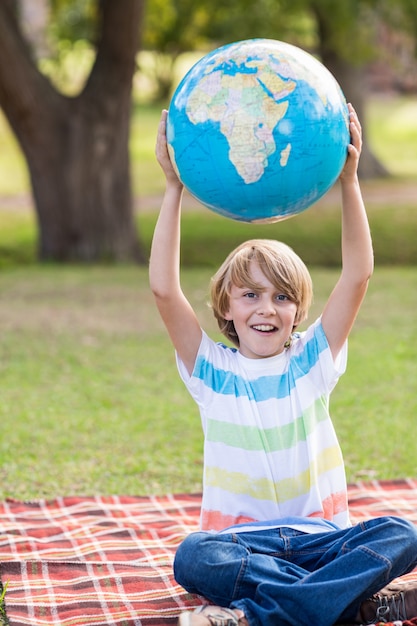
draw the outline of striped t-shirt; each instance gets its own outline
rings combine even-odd
[[[242,356],[238,350],[213,341],[204,333],[191,377],[178,357],[178,371],[199,408],[205,437],[201,530],[217,531],[236,524],[292,517],[319,517],[333,522],[343,529],[349,525],[345,471],[341,451],[328,410],[330,393],[346,368],[347,343],[334,362],[320,318],[304,332],[296,334],[291,346],[277,356],[253,360]]]

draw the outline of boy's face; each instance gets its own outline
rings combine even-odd
[[[250,273],[253,282],[259,288],[232,286],[230,296],[229,309],[225,315],[226,320],[233,321],[240,345],[239,350],[242,355],[248,358],[264,358],[277,355],[282,352],[293,330],[297,308],[296,303],[289,300],[287,296],[279,292],[264,274],[256,262],[251,262]]]

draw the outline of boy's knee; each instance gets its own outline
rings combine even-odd
[[[214,578],[218,578],[220,573],[217,566],[222,564],[224,572],[224,567],[235,569],[235,563],[238,570],[241,566],[241,559],[246,553],[245,549],[233,540],[232,536],[227,534],[221,535],[205,532],[196,532],[188,536],[178,548],[174,562],[174,574],[176,581],[189,591],[196,593],[202,593],[201,589],[205,589],[209,580],[213,583],[213,572],[216,572]]]
[[[409,545],[412,544],[417,546],[417,527],[411,522],[405,519],[399,517],[389,516],[386,517],[387,523],[391,525],[392,531],[396,538],[405,542]]]
[[[187,536],[179,546],[176,552],[174,562],[174,576],[177,582],[186,588],[189,587],[190,572],[193,568],[193,565],[198,564],[201,553],[202,545],[211,538],[211,535],[205,532],[196,532]]]
[[[395,552],[399,555],[403,554],[413,563],[417,563],[417,527],[411,522],[403,518],[392,516],[387,516],[371,520],[371,524],[375,524],[374,528],[378,528],[379,540],[384,541],[384,545],[394,544],[396,547]]]
[[[394,516],[382,516],[370,519],[365,522],[365,527],[376,531],[385,532],[389,535],[394,535],[397,537],[403,536],[412,538],[417,538],[417,527],[411,522],[402,518]]]
[[[416,554],[417,556],[417,527],[410,521],[399,518],[394,518],[400,524],[402,535],[403,533],[404,540],[409,546],[414,548]]]
[[[232,534],[215,534],[204,532],[198,532],[188,536],[179,547],[174,562],[174,575],[177,582],[189,592],[204,596],[214,604],[228,607],[234,596],[236,585],[242,571],[244,560],[248,550],[236,540]]]

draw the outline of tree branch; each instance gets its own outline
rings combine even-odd
[[[21,135],[21,125],[30,122],[39,110],[40,104],[44,107],[49,97],[56,97],[57,94],[49,82],[38,70],[33,59],[28,45],[21,32],[12,3],[1,1],[0,6],[0,71],[0,104],[17,135]]]
[[[138,49],[140,40],[140,26],[144,8],[144,0],[120,0],[116,3],[112,0],[99,0],[100,10],[102,17],[102,33],[101,40],[99,44],[99,53],[103,49],[119,63],[129,62],[136,53]]]
[[[126,91],[126,97],[130,97],[131,81],[135,68],[135,60],[140,42],[141,24],[144,8],[145,0],[102,0],[98,0],[99,5],[99,17],[101,21],[100,36],[97,46],[97,53],[95,63],[84,90],[89,92],[97,90],[111,93],[118,88]]]

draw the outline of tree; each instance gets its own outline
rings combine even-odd
[[[154,52],[155,60],[152,78],[156,83],[155,100],[166,102],[172,92],[175,74],[174,70],[175,62],[182,53],[192,51],[202,52],[211,50],[217,46],[239,40],[259,37],[290,40],[294,43],[304,44],[308,39],[308,31],[312,29],[305,11],[303,16],[299,11],[292,13],[290,5],[286,7],[284,20],[280,0],[238,0],[201,0],[149,0],[147,4],[143,42],[144,48]],[[140,68],[146,74],[146,67]]]
[[[331,0],[281,0],[287,9],[309,12],[315,24],[317,38],[316,51],[323,62],[338,80],[348,101],[352,102],[362,122],[364,143],[358,172],[362,178],[374,178],[388,175],[387,170],[371,151],[367,138],[366,109],[366,100],[368,96],[366,80],[366,70],[370,61],[376,58],[379,53],[377,39],[378,26],[381,21],[390,24],[400,32],[411,33],[416,37],[417,29],[417,0],[398,0],[394,3],[389,0],[354,0],[335,2]]]
[[[186,22],[199,26],[199,37],[188,38],[188,44],[192,41],[210,41],[212,47],[237,40],[256,37],[281,39],[302,47],[317,55],[336,77],[349,101],[353,103],[361,119],[364,135],[364,143],[360,164],[360,174],[363,179],[387,175],[387,171],[374,155],[367,140],[366,103],[367,96],[366,71],[368,65],[378,54],[377,27],[382,21],[403,34],[409,31],[416,41],[417,29],[417,0],[360,0],[264,0],[230,0],[226,3],[222,0],[201,0],[198,4],[188,6],[182,15]],[[159,18],[160,12],[156,10],[160,0],[150,0],[148,7],[151,17],[147,22],[146,43],[170,53],[174,50],[181,53],[182,37],[190,33],[176,21],[180,16],[179,10],[183,5],[180,0],[168,0],[172,11],[164,14],[164,19]],[[170,84],[166,83],[165,94],[169,91]]]
[[[27,161],[39,227],[39,256],[40,260],[91,262],[105,259],[119,261],[143,260],[133,215],[128,144],[130,121],[132,78],[135,68],[135,58],[139,45],[144,0],[97,0],[96,5],[98,31],[95,61],[84,87],[79,95],[71,98],[60,93],[38,69],[19,25],[14,0],[1,0],[0,8],[0,104],[19,142]]]
[[[144,47],[154,52],[154,72],[152,78],[156,84],[155,101],[166,102],[172,92],[175,63],[180,54],[196,50],[203,50],[206,46],[210,47],[210,43],[204,34],[211,19],[211,10],[208,4],[208,0],[167,0],[150,0],[147,5],[143,38]],[[139,67],[141,71],[146,72],[146,68]]]
[[[363,145],[359,169],[359,173],[362,178],[371,178],[388,176],[388,172],[371,150],[367,138],[367,128],[365,116],[365,105],[367,97],[365,69],[367,64],[373,53],[372,21],[368,18],[373,14],[370,5],[373,1],[351,2],[344,2],[330,5],[329,0],[311,0],[308,4],[316,22],[318,37],[318,52],[323,62],[338,80],[348,101],[352,102],[362,123],[363,135]]]

